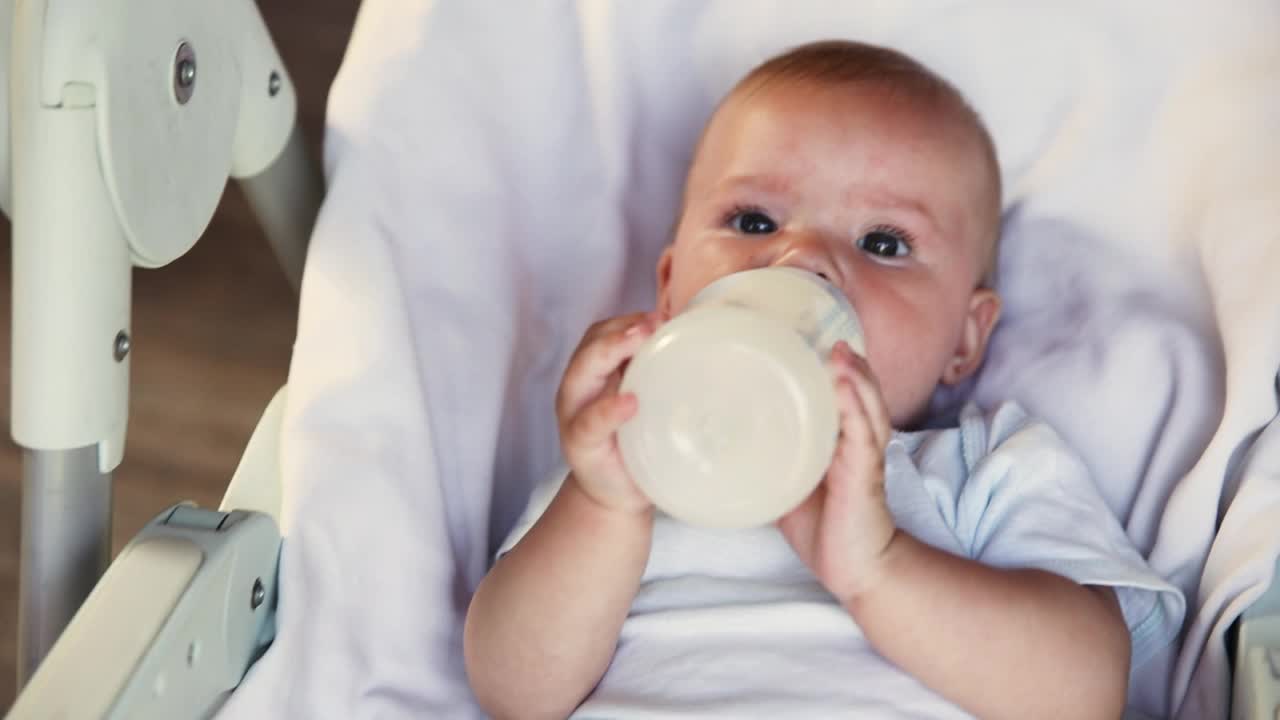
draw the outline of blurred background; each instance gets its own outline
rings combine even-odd
[[[259,417],[273,394],[285,381],[295,329],[296,299],[235,183],[231,183],[205,235],[190,253],[166,268],[134,271],[130,416],[125,457],[114,476],[114,552],[118,552],[140,528],[168,505],[187,499],[215,508]],[[349,36],[359,0],[258,0],[258,5],[298,91],[300,121],[313,152],[319,157],[326,97]],[[9,437],[10,341],[10,242],[8,220],[0,215],[0,390],[5,442],[0,443],[0,715],[5,712],[15,697],[18,554],[21,474],[20,452]]]

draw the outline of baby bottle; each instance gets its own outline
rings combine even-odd
[[[637,394],[638,413],[618,431],[621,455],[635,482],[657,508],[686,523],[716,528],[743,528],[771,523],[801,503],[818,485],[833,457],[839,428],[832,378],[824,363],[835,344],[844,339],[857,354],[865,353],[860,323],[844,295],[816,274],[794,268],[778,267],[739,272],[717,280],[692,298],[687,309],[658,329],[629,362],[620,390]]]

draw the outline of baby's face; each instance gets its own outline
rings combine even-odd
[[[685,206],[674,240],[659,263],[659,310],[667,317],[679,313],[696,293],[720,277],[739,271],[772,266],[792,266],[818,273],[843,290],[857,311],[866,336],[867,359],[880,384],[895,426],[905,426],[918,417],[939,382],[956,382],[976,370],[1000,304],[991,291],[977,290],[992,243],[990,221],[983,216],[991,190],[978,144],[968,131],[929,117],[907,100],[889,98],[874,89],[836,89],[775,81],[751,93],[740,93],[722,106],[710,123],[688,178]]]

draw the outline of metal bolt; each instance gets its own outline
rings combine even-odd
[[[129,335],[126,330],[121,330],[117,335],[114,342],[114,357],[117,362],[123,361],[131,349],[131,340]]]
[[[268,85],[269,96],[274,97],[276,96],[281,88],[282,80],[278,72],[273,70],[270,75]]]
[[[256,578],[254,583],[251,596],[251,609],[255,610],[265,601],[265,589],[260,578]]]
[[[194,50],[188,43],[182,42],[177,50],[174,62],[174,79],[173,83],[175,98],[181,105],[188,102],[193,94],[197,75],[196,59]]]

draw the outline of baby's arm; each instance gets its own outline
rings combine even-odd
[[[1129,664],[1129,634],[1112,590],[1086,587],[1040,570],[1001,570],[936,549],[897,529],[885,501],[883,457],[892,430],[883,398],[865,361],[842,344],[832,355],[842,435],[835,459],[821,488],[779,523],[781,531],[827,589],[842,603],[880,654],[955,703],[982,718],[1119,718],[1124,707]]]
[[[501,558],[480,585],[468,611],[465,632],[465,659],[470,682],[482,707],[494,718],[566,718],[595,686],[609,664],[648,557],[652,525],[652,512],[624,512],[607,509],[588,496],[571,475],[541,518],[508,554]]]
[[[501,558],[479,586],[469,608],[464,635],[465,662],[471,685],[483,709],[496,718],[563,718],[570,714],[596,685],[608,667],[648,559],[653,523],[652,507],[627,474],[616,445],[616,429],[636,412],[636,397],[618,393],[622,367],[654,329],[657,319],[651,315],[636,315],[598,323],[587,334],[568,366],[556,402],[563,451],[572,471],[544,514],[510,552]]]
[[[875,580],[862,592],[842,601],[878,652],[941,694],[982,718],[1120,718],[1125,704],[1130,650],[1129,635],[1114,594],[1109,588],[1087,587],[1041,570],[1000,570],[937,549],[899,531],[886,549]]]

